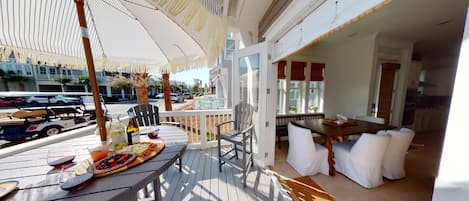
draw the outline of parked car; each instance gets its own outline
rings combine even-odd
[[[193,99],[193,95],[190,93],[185,93],[183,94],[185,99]]]
[[[18,106],[22,106],[27,104],[27,103],[23,98],[11,97],[3,97],[5,98],[0,98],[0,107]]]
[[[155,95],[155,98],[158,99],[164,99],[164,94],[162,93]]]
[[[174,103],[180,103],[184,102],[184,96],[180,94],[176,93],[171,93],[171,101]]]
[[[80,98],[64,96],[62,95],[59,95],[51,97],[49,96],[32,96],[27,99],[26,102],[32,105],[49,104],[67,105],[76,104],[80,104]]]

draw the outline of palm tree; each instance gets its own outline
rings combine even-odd
[[[55,81],[61,84],[61,85],[62,92],[66,91],[64,90],[64,86],[68,83],[72,81],[71,79],[64,77],[59,77],[55,78]]]

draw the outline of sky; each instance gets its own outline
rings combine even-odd
[[[185,82],[186,84],[193,85],[194,83],[194,78],[198,78],[198,79],[202,80],[204,86],[206,82],[208,85],[209,81],[209,68],[199,68],[201,69],[196,69],[180,72],[181,73],[170,74],[170,77],[169,75],[170,80],[173,80]]]

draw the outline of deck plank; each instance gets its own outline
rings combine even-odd
[[[270,178],[262,171],[255,167],[251,169],[249,174],[246,188],[243,187],[242,178],[242,172],[238,169],[224,164],[223,170],[220,174],[218,167],[218,152],[216,148],[202,150],[187,150],[183,158],[183,172],[181,173],[175,168],[170,168],[161,176],[162,188],[162,194],[163,200],[202,200],[233,201],[250,201],[267,200],[269,197],[269,186]],[[148,198],[138,200],[153,200]]]

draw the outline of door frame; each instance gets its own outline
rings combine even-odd
[[[258,114],[255,127],[255,133],[258,137],[258,153],[254,155],[254,161],[256,165],[263,167],[274,164],[275,150],[275,130],[276,98],[276,92],[275,88],[277,73],[277,69],[272,66],[270,50],[271,51],[273,45],[267,42],[263,42],[245,48],[236,50],[233,56],[232,83],[232,94],[233,106],[240,102],[239,67],[239,59],[243,57],[259,53],[260,55],[259,62],[259,79],[258,88],[259,92],[257,112]]]

